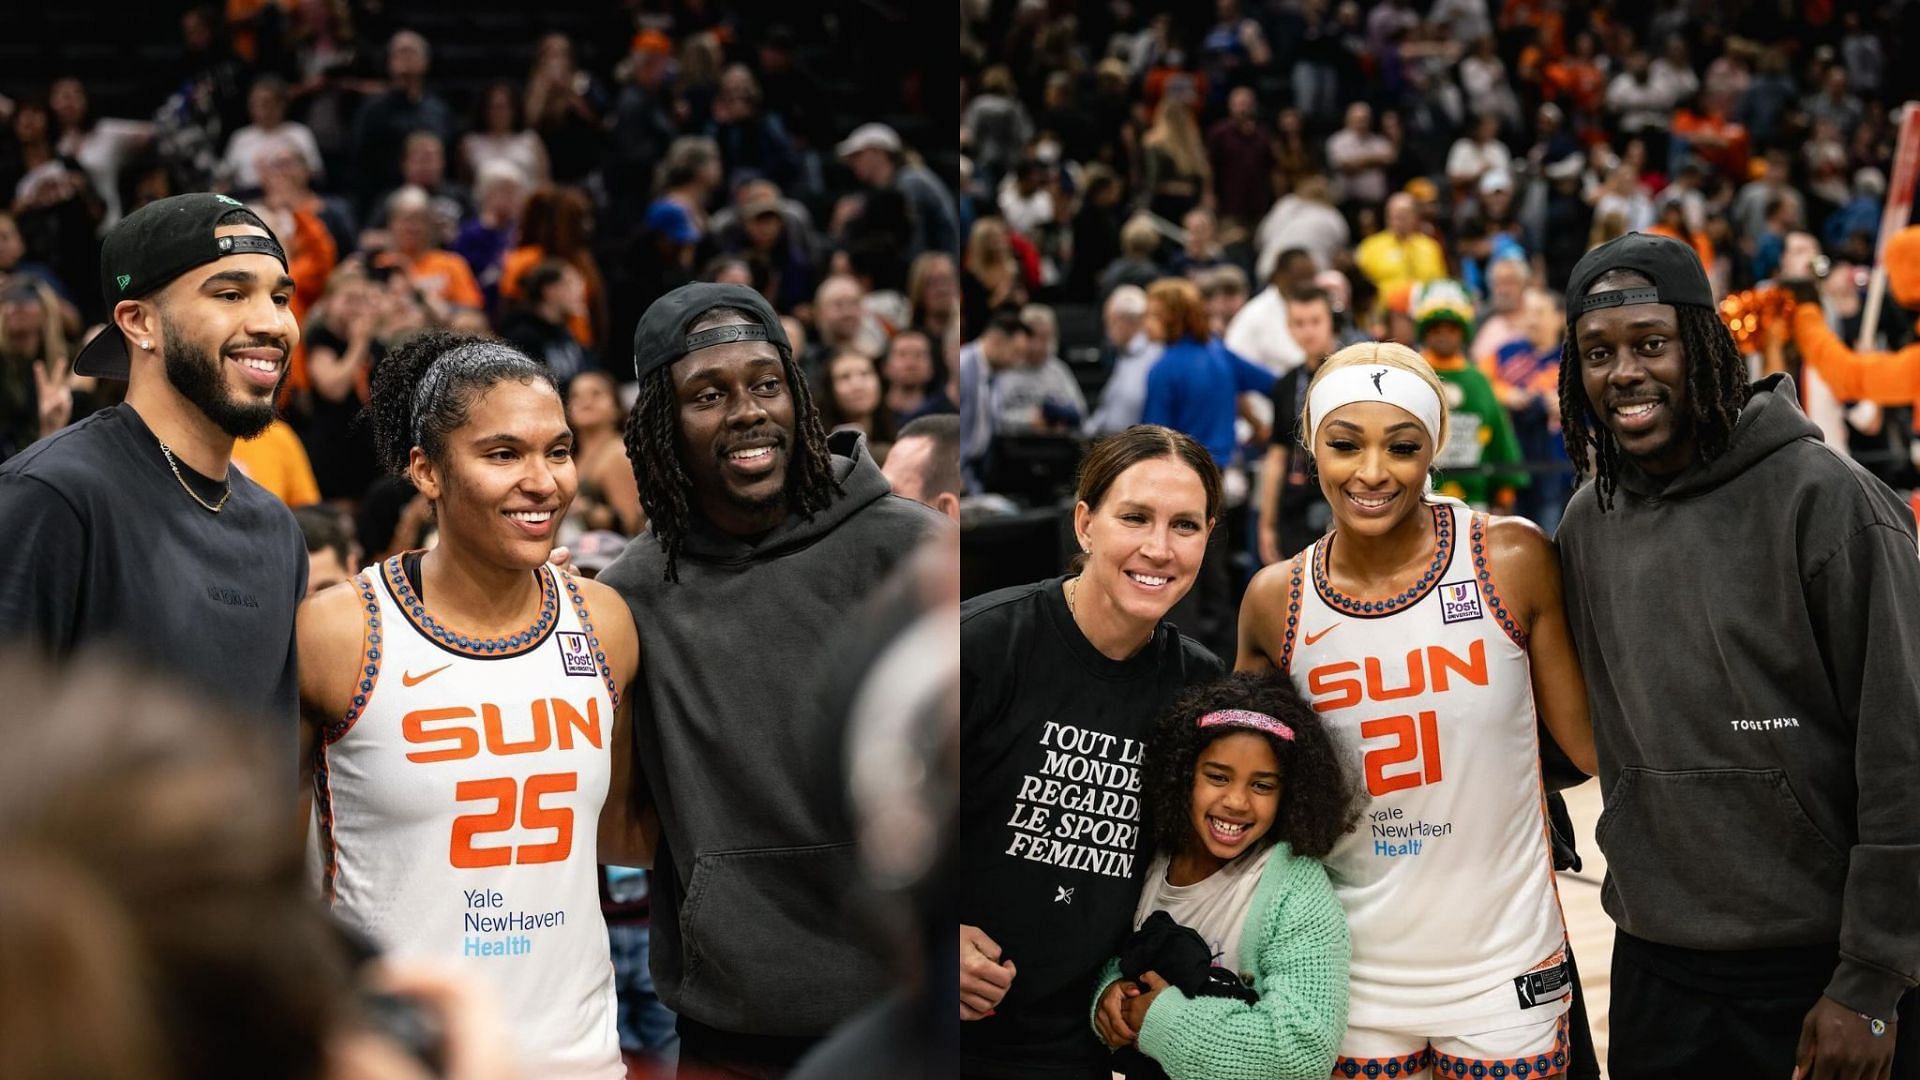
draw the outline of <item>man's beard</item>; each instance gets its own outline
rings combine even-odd
[[[279,384],[275,388],[275,393],[255,402],[237,398],[227,385],[222,368],[222,361],[206,348],[190,343],[183,332],[163,315],[161,320],[165,338],[163,357],[166,374],[175,389],[226,434],[236,438],[250,438],[263,432],[276,417],[275,402]],[[284,383],[289,367],[283,363],[280,379]]]

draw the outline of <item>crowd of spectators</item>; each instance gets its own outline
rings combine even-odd
[[[1628,230],[1666,233],[1693,245],[1721,297],[1784,277],[1821,274],[1833,322],[1852,339],[1880,224],[1900,105],[1915,79],[1888,62],[1914,34],[1911,15],[1870,5],[1556,3],[1539,0],[1217,0],[1209,5],[1022,3],[963,4],[962,60],[963,390],[990,404],[967,417],[964,455],[980,514],[1007,507],[991,494],[1015,476],[1028,496],[1046,495],[1004,450],[1030,460],[1033,432],[1083,439],[1152,417],[1184,416],[1220,462],[1253,472],[1229,483],[1230,502],[1256,492],[1264,448],[1291,442],[1295,418],[1274,410],[1289,375],[1308,362],[1288,321],[1296,302],[1332,308],[1332,347],[1368,337],[1418,346],[1470,401],[1494,401],[1476,421],[1480,445],[1445,487],[1552,525],[1572,488],[1558,437],[1556,385],[1565,314],[1558,293],[1582,252]],[[1913,486],[1903,416],[1836,412],[1832,433],[1854,421],[1855,449],[1897,486]],[[1205,301],[1209,326],[1182,330],[1168,279],[1187,281]],[[1242,360],[1266,369],[1282,389],[1237,396],[1226,388]],[[1250,528],[1231,541],[1258,564]],[[1882,326],[1898,339],[1910,321],[1888,316]],[[1200,405],[1190,399],[1201,382],[1218,388]]]
[[[405,481],[380,476],[361,414],[372,372],[401,338],[431,326],[500,336],[549,365],[564,384],[581,433],[583,497],[561,540],[595,529],[631,536],[644,527],[620,436],[632,391],[631,334],[641,312],[661,293],[693,279],[736,281],[760,289],[780,312],[818,400],[834,424],[863,429],[877,459],[908,420],[956,408],[948,380],[959,346],[958,214],[952,173],[954,109],[925,99],[921,73],[903,57],[850,65],[874,41],[865,20],[902,19],[895,9],[772,22],[754,5],[692,2],[606,4],[604,32],[578,33],[586,5],[562,5],[551,24],[577,28],[518,39],[462,40],[459,78],[436,74],[436,42],[415,26],[446,29],[448,14],[429,5],[360,3],[239,5],[191,10],[181,20],[179,79],[159,64],[150,83],[112,83],[121,119],[96,116],[86,76],[21,86],[0,72],[0,459],[124,393],[124,385],[69,377],[65,364],[108,315],[98,287],[98,238],[118,217],[155,198],[194,189],[227,192],[261,214],[286,248],[297,287],[293,305],[302,327],[275,428],[236,449],[238,465],[293,505],[320,503],[352,522],[353,566],[423,542],[430,515]],[[541,26],[538,14],[512,11],[516,25]]]

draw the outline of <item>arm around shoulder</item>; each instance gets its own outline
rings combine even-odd
[[[632,689],[639,670],[640,645],[631,610],[616,589],[589,578],[573,581],[585,599],[594,622],[595,637],[606,656],[607,669],[620,694],[609,729],[610,780],[597,827],[597,859],[604,864],[651,867],[660,829],[657,814],[634,759]]]
[[[1493,518],[1488,528],[1488,549],[1494,581],[1503,601],[1524,631],[1537,713],[1550,734],[1572,762],[1590,776],[1598,770],[1585,683],[1565,613],[1560,563],[1556,546],[1537,525],[1522,517]]]

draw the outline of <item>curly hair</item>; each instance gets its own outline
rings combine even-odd
[[[540,383],[559,393],[549,368],[500,340],[428,329],[410,337],[386,357],[373,374],[366,414],[372,425],[376,453],[383,468],[396,475],[407,476],[411,449],[417,444],[430,459],[440,460],[446,449],[448,437],[465,423],[472,408],[485,392],[501,382]],[[435,362],[445,357],[448,361],[424,396],[420,386]]]
[[[670,364],[656,368],[640,380],[640,390],[624,431],[624,443],[635,474],[641,505],[666,557],[664,579],[677,584],[677,561],[690,527],[692,483],[681,456],[679,401],[673,385]],[[791,351],[783,344],[775,343],[794,406],[796,443],[792,451],[786,486],[789,511],[809,517],[827,507],[841,488],[833,476],[831,456],[818,409]],[[757,318],[737,308],[722,306],[705,311],[688,325],[687,332],[740,322],[757,323]]]
[[[1751,395],[1747,364],[1731,334],[1714,310],[1685,305],[1675,307],[1680,340],[1687,366],[1687,410],[1701,460],[1711,462],[1728,449],[1739,414]],[[1593,473],[1599,509],[1610,511],[1620,472],[1622,450],[1589,401],[1581,377],[1581,357],[1571,322],[1563,343],[1559,379],[1559,405],[1567,451],[1577,474]],[[1634,271],[1612,271],[1595,280],[1595,286],[1626,287],[1653,285],[1645,275]]]
[[[1295,854],[1318,858],[1326,856],[1339,838],[1353,828],[1361,815],[1353,777],[1343,768],[1330,732],[1285,675],[1270,673],[1242,673],[1190,689],[1157,719],[1144,754],[1143,789],[1156,850],[1172,856],[1196,843],[1191,816],[1195,772],[1203,749],[1223,736],[1245,732],[1259,735],[1271,745],[1281,773],[1281,794],[1273,826],[1254,842],[1254,849],[1285,839]],[[1200,729],[1195,722],[1204,714],[1225,709],[1241,709],[1272,715],[1295,732],[1289,741],[1247,727],[1227,726]]]

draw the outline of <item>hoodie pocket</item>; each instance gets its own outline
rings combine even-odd
[[[843,903],[849,884],[860,879],[854,843],[706,853],[697,856],[679,919],[685,958],[678,1007],[703,1023],[726,1030],[772,1035],[819,1035],[886,992],[888,975],[880,961],[856,945],[860,936]]]
[[[1704,949],[1724,949],[1811,942],[1837,936],[1847,855],[1815,827],[1802,808],[1782,769],[1720,769],[1669,771],[1624,768],[1596,826],[1596,839],[1610,864],[1602,896],[1608,911],[1627,932],[1667,944]]]

